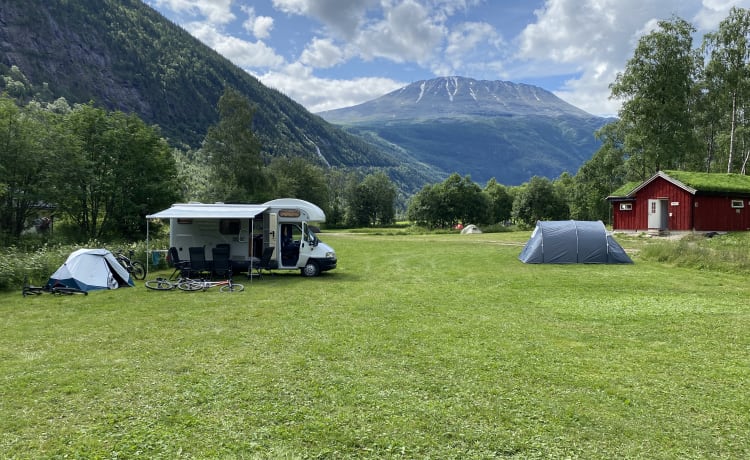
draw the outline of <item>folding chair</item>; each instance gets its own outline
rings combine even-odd
[[[232,268],[230,260],[229,251],[229,247],[218,247],[212,248],[212,276],[217,278],[224,279],[232,278]]]
[[[271,270],[277,268],[276,261],[272,260],[275,248],[273,247],[266,247],[263,251],[260,260],[256,262],[253,262],[251,268],[248,272],[248,277],[253,276],[252,269],[256,269],[256,275],[262,280],[262,270],[265,270],[271,273]]]
[[[169,278],[169,280],[173,280],[177,279],[177,274],[182,278],[190,276],[190,262],[187,260],[180,260],[179,253],[176,247],[170,247],[168,251],[169,260],[174,269],[172,273]]]
[[[208,277],[211,273],[211,268],[205,257],[205,247],[189,247],[190,265],[190,277]]]

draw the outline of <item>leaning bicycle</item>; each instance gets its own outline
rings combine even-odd
[[[239,292],[244,291],[244,285],[233,282],[231,278],[225,280],[215,281],[204,279],[184,279],[177,284],[177,288],[183,291],[189,292],[198,291],[204,291],[213,287],[219,287],[219,292]]]
[[[127,257],[120,248],[113,254],[118,262],[137,280],[141,280],[145,279],[146,275],[146,271],[144,265],[138,261],[132,260],[134,256],[135,252],[133,250],[129,250],[129,254]]]

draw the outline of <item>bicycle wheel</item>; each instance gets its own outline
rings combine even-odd
[[[204,288],[204,283],[200,281],[194,280],[186,280],[178,283],[177,288],[183,291],[187,291],[189,292],[203,290]]]
[[[150,289],[163,291],[166,290],[171,290],[175,288],[175,285],[166,279],[164,278],[157,278],[153,280],[149,280],[145,282],[145,286]]]
[[[145,269],[142,263],[134,260],[131,264],[132,266],[132,273],[133,277],[137,280],[141,280],[145,279],[146,273]]]
[[[22,295],[25,297],[29,295],[41,295],[45,289],[41,287],[24,287],[22,290]]]
[[[222,292],[240,292],[244,291],[244,285],[243,285],[239,283],[231,283],[233,284],[229,284],[220,286],[219,291]]]
[[[88,292],[76,288],[68,287],[56,287],[52,288],[52,294],[63,295],[70,295],[79,294],[88,295]]]

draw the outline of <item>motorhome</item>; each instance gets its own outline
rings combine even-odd
[[[212,257],[212,249],[219,247],[228,248],[233,271],[252,273],[252,267],[260,262],[264,250],[272,253],[270,268],[281,270],[300,270],[304,276],[315,276],[322,272],[336,268],[337,262],[335,251],[317,237],[313,224],[325,222],[325,213],[317,206],[301,199],[283,198],[260,204],[180,203],[162,211],[147,216],[147,219],[170,219],[170,246],[176,248],[181,260],[190,260],[190,248],[203,247],[206,259],[210,261]]]

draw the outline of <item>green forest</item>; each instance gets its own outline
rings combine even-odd
[[[505,186],[493,180],[481,185],[455,173],[408,196],[385,170],[374,168],[367,171],[322,164],[298,155],[271,155],[266,138],[257,135],[255,121],[265,109],[228,85],[215,108],[216,120],[201,137],[200,148],[170,146],[159,126],[151,125],[132,113],[104,109],[93,103],[72,105],[45,84],[30,81],[18,67],[0,68],[0,234],[6,245],[30,235],[37,237],[53,223],[56,237],[70,242],[101,238],[139,240],[145,235],[145,216],[178,201],[260,202],[281,196],[296,197],[318,203],[326,212],[330,226],[381,226],[405,219],[428,228],[449,228],[459,223],[529,226],[541,219],[609,220],[609,204],[603,199],[629,181],[643,181],[661,169],[746,174],[750,152],[750,124],[745,107],[750,101],[750,12],[737,8],[697,47],[692,41],[693,26],[679,17],[661,21],[655,30],[641,38],[624,71],[611,84],[611,96],[623,102],[618,119],[595,133],[603,145],[578,171],[555,178],[533,177],[521,186]]]

